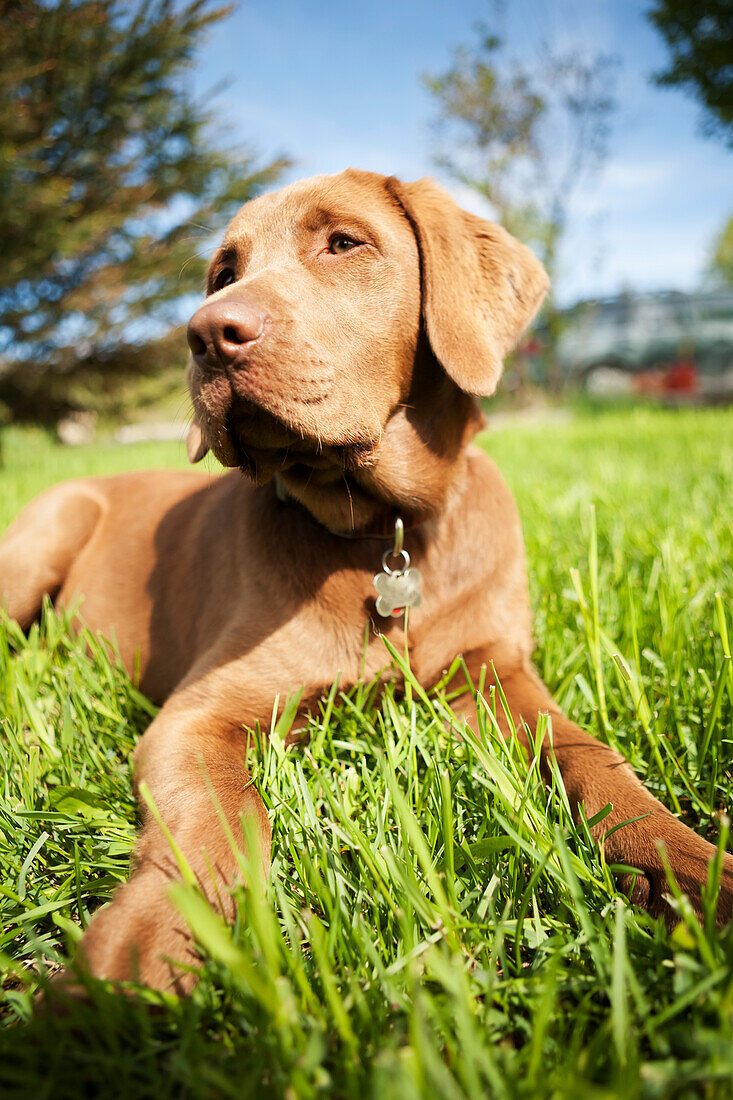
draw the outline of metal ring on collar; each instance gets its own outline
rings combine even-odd
[[[401,573],[405,572],[410,567],[410,558],[409,553],[402,548],[397,555],[392,549],[387,549],[382,556],[382,567],[385,573],[389,575]],[[396,558],[401,556],[403,560],[403,565],[397,568],[391,568],[387,563],[389,558]]]

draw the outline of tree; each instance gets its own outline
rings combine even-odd
[[[733,286],[733,216],[727,221],[714,243],[712,259],[710,265],[710,272],[716,279]]]
[[[438,163],[460,182],[487,199],[498,220],[513,234],[533,246],[552,278],[556,271],[559,245],[565,234],[576,190],[598,169],[606,154],[613,100],[614,58],[601,54],[588,57],[577,51],[556,52],[544,47],[538,56],[521,62],[508,60],[503,40],[482,28],[476,48],[455,50],[452,67],[442,75],[426,77],[426,84],[440,104],[441,120],[448,127],[453,151],[438,158]],[[562,321],[550,297],[544,311],[551,338],[546,364],[552,382],[558,382],[552,350]]]
[[[703,106],[702,129],[706,135],[722,138],[729,147],[733,148],[733,0],[655,0],[655,6],[647,13],[670,47],[671,63],[668,71],[655,75],[656,82],[661,85],[681,87],[692,92]],[[709,269],[713,277],[733,285],[733,218],[729,218],[714,243]]]
[[[703,129],[707,134],[721,136],[729,146],[733,146],[733,0],[656,0],[647,15],[666,40],[671,55],[669,68],[655,77],[658,84],[666,86],[679,86],[692,92],[703,106]]]
[[[236,207],[276,177],[286,162],[281,159],[257,168],[251,156],[216,142],[210,112],[192,98],[187,79],[197,48],[208,28],[231,10],[203,0],[181,3],[170,0],[12,0],[0,3],[0,230],[4,260],[0,268],[0,400],[15,417],[50,420],[75,407],[103,402],[131,373],[157,371],[183,354],[183,341],[174,347],[169,325],[180,319],[180,298],[202,286],[204,260],[197,254],[209,233],[222,227]]]

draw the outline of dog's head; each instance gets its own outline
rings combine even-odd
[[[189,457],[196,462],[210,449],[225,466],[238,466],[259,484],[278,473],[287,491],[326,525],[344,530],[368,528],[381,513],[397,510],[413,521],[434,514],[443,503],[459,467],[462,449],[482,422],[477,397],[494,393],[505,357],[536,312],[547,287],[546,274],[532,253],[498,226],[463,211],[432,181],[405,182],[351,169],[336,176],[310,178],[247,203],[232,221],[207,273],[208,298],[190,321],[188,374],[195,415],[189,439]]]

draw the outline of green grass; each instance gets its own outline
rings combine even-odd
[[[376,705],[369,684],[344,695],[335,687],[312,722],[309,748],[284,752],[282,727],[251,758],[255,779],[274,820],[270,882],[238,891],[238,926],[224,927],[192,890],[181,886],[176,896],[205,953],[202,982],[189,1002],[153,995],[131,1001],[98,986],[62,1020],[32,1011],[37,975],[67,952],[94,910],[126,875],[136,822],[128,755],[153,710],[92,638],[75,638],[51,612],[26,640],[10,625],[0,632],[0,928],[0,959],[4,977],[0,1039],[0,1096],[310,1097],[729,1097],[733,1091],[733,932],[699,927],[679,900],[682,922],[672,934],[626,903],[584,832],[573,827],[559,782],[547,791],[515,746],[496,737],[487,715],[481,739],[460,741],[446,731],[444,693],[426,697],[414,683],[406,701],[387,692]],[[732,412],[582,411],[568,426],[504,428],[484,438],[517,495],[527,541],[540,670],[558,700],[575,719],[624,751],[645,781],[672,809],[716,843],[721,831],[720,808],[733,804],[733,680],[726,620],[733,583],[731,563]],[[4,432],[0,527],[39,489],[68,475],[183,462],[181,448],[171,445],[60,450],[31,432]]]

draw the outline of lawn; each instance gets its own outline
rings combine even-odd
[[[51,612],[26,640],[12,624],[0,629],[0,962],[3,972],[0,1039],[0,1095],[31,1097],[430,1097],[730,1097],[733,1093],[733,932],[699,927],[679,898],[681,922],[673,933],[628,904],[583,829],[573,826],[560,784],[546,790],[514,742],[497,740],[487,719],[480,739],[459,740],[447,730],[445,694],[410,682],[404,700],[365,685],[344,696],[336,684],[313,719],[308,749],[283,750],[287,719],[251,755],[254,777],[274,820],[271,880],[239,890],[237,927],[223,926],[192,888],[179,886],[176,898],[202,946],[202,981],[188,1002],[160,995],[116,996],[99,984],[63,1018],[32,1010],[38,974],[67,954],[92,912],[127,874],[135,824],[128,755],[154,710],[92,638],[75,638]],[[732,564],[733,411],[585,410],[565,424],[505,426],[482,437],[517,495],[528,548],[539,669],[559,702],[576,720],[626,753],[640,776],[669,807],[715,843],[728,837],[722,809],[733,805],[733,676],[729,643]],[[179,445],[58,449],[39,434],[9,428],[2,435],[0,529],[35,492],[65,476],[184,462]]]

